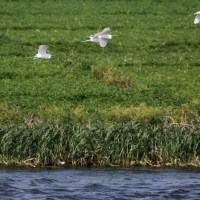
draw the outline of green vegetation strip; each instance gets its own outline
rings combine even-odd
[[[96,123],[92,125],[89,124],[85,125],[69,125],[58,127],[59,126],[45,125],[32,127],[28,126],[0,126],[0,163],[8,165],[45,166],[59,166],[61,161],[70,166],[156,166],[199,166],[200,140],[200,131],[189,127],[179,125],[171,126],[164,124],[161,126],[155,125],[147,126],[131,123],[114,125],[110,124],[104,125]]]

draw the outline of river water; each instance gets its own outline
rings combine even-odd
[[[87,200],[98,199],[105,200],[114,199],[118,200],[149,199],[200,199],[200,169],[196,168],[126,168],[118,168],[114,167],[110,168],[85,168],[71,169],[65,168],[49,169],[45,169],[6,167],[0,166],[0,199],[5,200],[58,200],[62,199]]]

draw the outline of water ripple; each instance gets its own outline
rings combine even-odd
[[[177,168],[102,168],[80,169],[40,169],[14,168],[4,167],[0,166],[0,199],[9,200],[17,199],[22,200],[31,200],[40,199],[42,200],[79,199],[89,200],[94,199],[119,200],[146,199],[200,199],[200,169],[196,168],[183,168],[185,169]]]

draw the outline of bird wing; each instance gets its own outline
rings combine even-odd
[[[100,33],[103,34],[107,34],[112,30],[110,28],[106,28]]]
[[[41,45],[40,47],[39,45],[38,54],[44,55],[45,53],[46,55],[46,51],[49,46],[47,45]]]
[[[96,33],[94,36],[93,34],[93,39],[95,37],[99,37],[97,36],[101,35],[101,32]]]
[[[100,38],[99,41],[99,43],[101,47],[105,47],[107,45],[108,41],[108,39],[104,39]]]
[[[200,22],[200,14],[197,14],[194,21],[194,24],[196,24]]]

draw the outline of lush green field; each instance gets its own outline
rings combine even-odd
[[[0,53],[1,57],[0,72],[0,100],[2,106],[7,105],[31,112],[40,112],[41,108],[47,108],[56,107],[61,109],[82,107],[89,112],[112,108],[114,106],[137,106],[144,102],[149,106],[179,106],[200,98],[199,87],[199,68],[200,64],[199,47],[200,40],[199,35],[199,25],[193,25],[194,17],[186,16],[197,11],[198,1],[132,1],[96,1],[92,0],[82,1],[63,1],[2,1],[0,11],[1,16],[0,35]],[[97,43],[82,43],[88,36],[104,29],[106,27],[110,27],[113,34],[118,35],[110,40],[106,48],[101,48]],[[105,77],[119,80],[119,76],[129,81],[131,86],[127,88],[120,84],[116,85],[114,80],[104,84],[96,77],[91,68],[99,69],[103,66],[109,68],[111,72]],[[27,57],[35,55],[40,44],[49,44],[48,52],[56,55],[49,60],[33,60]],[[117,71],[118,76],[114,76],[113,68]]]
[[[168,162],[173,163],[176,157],[185,163],[194,162],[198,163],[199,147],[198,138],[200,106],[200,94],[199,90],[200,78],[200,39],[199,34],[200,24],[194,25],[194,17],[187,16],[198,11],[199,1],[181,0],[172,1],[168,0],[156,0],[152,1],[140,0],[84,0],[62,0],[8,1],[2,0],[0,10],[1,19],[0,32],[0,122],[2,128],[0,132],[0,163],[4,158],[4,163],[25,160],[33,157],[34,165],[55,164],[61,155],[65,152],[63,159],[72,164],[76,162],[80,165],[83,159],[88,155],[97,157],[92,162],[97,163],[108,157],[110,158],[101,165],[108,163],[121,164],[125,162],[137,162],[166,164]],[[87,39],[89,35],[102,31],[105,27],[110,27],[114,36],[105,48],[101,48],[97,43],[80,42]],[[49,45],[48,52],[56,55],[48,60],[30,58],[36,54],[38,47],[43,44]],[[162,140],[159,135],[175,132],[172,139],[168,135]],[[136,133],[144,135],[145,140],[136,139]],[[125,123],[143,124],[135,128]],[[105,128],[105,133],[99,135],[98,129]],[[107,147],[101,146],[107,136]],[[112,123],[121,128],[112,130]],[[52,147],[52,141],[57,137],[57,143]],[[127,134],[134,134],[129,139],[125,140]],[[119,152],[114,152],[120,142]],[[179,141],[188,141],[185,146]],[[153,152],[159,153],[155,159]],[[95,122],[102,123],[100,128]],[[70,141],[64,144],[58,141]],[[152,143],[147,142],[153,137]],[[95,138],[90,133],[96,133]],[[97,156],[96,151],[102,152]],[[85,143],[94,145],[89,147]],[[136,149],[132,152],[133,145]],[[43,149],[37,149],[44,145]],[[94,127],[91,132],[90,126]],[[66,128],[66,124],[71,128]],[[45,138],[40,138],[43,134]],[[163,152],[168,152],[166,156]]]

